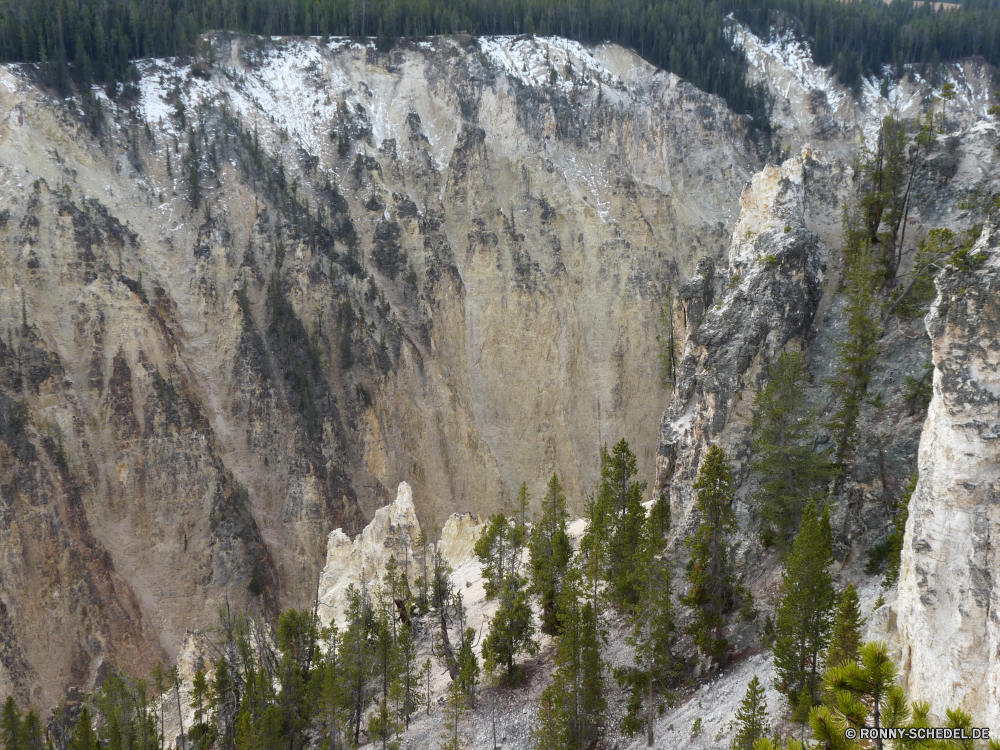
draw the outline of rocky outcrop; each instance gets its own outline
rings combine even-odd
[[[352,586],[359,591],[364,587],[374,587],[380,584],[390,558],[395,559],[400,568],[400,573],[412,572],[411,578],[415,577],[415,567],[410,570],[420,531],[409,483],[400,482],[394,502],[376,511],[374,518],[353,541],[339,528],[331,532],[328,538],[326,563],[320,576],[318,587],[318,614],[323,625],[335,622],[339,625],[343,624],[348,603],[347,590]]]
[[[339,528],[331,532],[328,538],[326,563],[319,577],[317,600],[319,617],[324,624],[332,622],[343,625],[348,604],[347,590],[352,586],[359,591],[363,586],[374,587],[380,585],[390,558],[396,561],[400,575],[407,575],[411,583],[422,574],[424,550],[418,546],[421,530],[417,518],[411,486],[406,481],[400,482],[394,502],[379,509],[370,523],[353,540]],[[428,566],[438,551],[454,571],[474,559],[474,548],[484,525],[468,513],[449,516],[436,545],[429,541],[426,552]]]
[[[688,337],[678,371],[673,398],[663,417],[657,461],[657,488],[669,493],[679,535],[683,537],[693,510],[690,488],[705,449],[712,441],[724,445],[732,460],[746,462],[749,437],[750,407],[761,371],[786,348],[803,346],[821,298],[822,275],[817,237],[804,225],[804,179],[814,161],[806,154],[789,159],[779,167],[769,166],[756,175],[741,195],[741,217],[735,228],[729,254],[730,264],[717,303],[708,306],[703,319]],[[692,288],[711,289],[704,276],[701,283],[687,284]]]
[[[437,547],[443,557],[452,567],[456,569],[475,557],[474,548],[483,530],[484,525],[481,520],[469,513],[456,514],[451,515],[443,527]]]
[[[960,706],[972,714],[976,727],[1000,725],[1000,593],[995,578],[1000,567],[995,540],[1000,534],[1000,254],[996,226],[987,226],[972,252],[989,255],[982,267],[972,272],[947,267],[937,279],[937,296],[925,321],[932,342],[934,365],[933,396],[920,442],[918,462],[919,480],[910,501],[895,614],[901,649],[901,681],[910,698],[930,701],[938,718],[950,707]]]

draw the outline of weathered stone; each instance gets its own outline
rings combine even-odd
[[[937,718],[943,719],[945,709],[958,706],[972,714],[974,726],[1000,726],[1000,591],[995,580],[1000,563],[994,539],[1000,536],[1000,254],[996,227],[988,224],[973,251],[989,254],[981,269],[967,273],[950,267],[937,277],[937,296],[926,319],[935,365],[933,395],[919,448],[919,480],[910,501],[896,606],[901,662],[901,681],[910,698],[929,701]]]

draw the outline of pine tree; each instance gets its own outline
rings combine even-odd
[[[372,634],[374,618],[366,589],[358,589],[351,584],[347,589],[346,596],[348,604],[347,613],[347,625],[343,636],[340,657],[340,673],[346,695],[349,717],[348,724],[355,746],[359,743],[362,720],[372,700],[370,683],[374,670],[375,660],[370,639]]]
[[[661,494],[644,523],[639,554],[637,558],[638,570],[636,579],[640,599],[633,611],[633,630],[627,640],[634,650],[635,664],[633,668],[616,670],[616,677],[622,687],[628,686],[631,690],[626,713],[622,723],[623,731],[631,737],[646,728],[648,746],[653,744],[654,715],[666,703],[672,702],[674,696],[670,691],[670,685],[680,672],[680,665],[673,652],[675,631],[670,568],[665,552],[670,525],[670,509],[666,497]]]
[[[657,335],[658,349],[658,356],[660,364],[660,386],[666,388],[673,385],[676,377],[677,363],[677,345],[675,339],[673,316],[674,309],[672,288],[668,285],[664,300],[661,304],[660,324],[661,332]]]
[[[877,341],[881,333],[880,311],[877,291],[882,281],[882,274],[865,220],[859,209],[848,206],[844,208],[843,223],[844,247],[842,251],[846,267],[843,290],[846,298],[843,314],[846,319],[847,335],[837,346],[838,358],[837,377],[828,381],[838,404],[838,408],[827,425],[834,433],[836,441],[835,457],[838,465],[843,466],[857,445],[857,422],[865,402],[867,390],[878,355]]]
[[[418,603],[418,608],[420,612],[425,612],[429,606],[428,589],[428,563],[427,558],[430,544],[430,540],[425,530],[421,529],[416,544],[421,551],[422,567],[422,572],[418,582],[421,594]]]
[[[611,598],[614,603],[624,607],[632,607],[639,599],[635,578],[637,552],[645,514],[642,504],[642,496],[646,488],[646,483],[632,481],[637,472],[635,455],[630,449],[624,437],[615,445],[610,454],[602,449],[601,462],[601,478],[596,501],[596,512],[605,518],[602,524],[606,526],[607,563],[606,578],[611,587]]]
[[[718,446],[714,445],[709,448],[693,487],[697,492],[697,507],[703,519],[694,535],[686,539],[685,543],[692,555],[687,567],[687,574],[691,587],[687,595],[681,599],[683,604],[695,610],[693,622],[685,629],[692,636],[701,653],[715,660],[722,660],[729,643],[722,633],[725,615],[734,609],[741,592],[736,582],[731,560],[731,545],[727,537],[738,529],[733,504],[732,477],[724,451]]]
[[[832,627],[831,635],[825,658],[826,667],[835,667],[858,658],[861,641],[861,630],[866,620],[860,615],[859,606],[859,599],[853,584],[849,584],[839,597]]]
[[[208,693],[208,685],[204,671],[198,668],[195,673],[192,683],[192,693],[190,706],[194,709],[194,719],[195,725],[203,724],[205,704]]]
[[[19,735],[22,718],[19,710],[13,696],[8,696],[5,702],[0,719],[0,740],[3,744],[4,750],[19,750]]]
[[[437,610],[439,619],[439,634],[438,638],[440,649],[438,655],[448,669],[452,681],[458,678],[459,670],[449,634],[449,617],[452,594],[451,568],[441,555],[440,548],[435,551],[430,596],[431,606]]]
[[[474,628],[466,627],[462,629],[457,656],[458,676],[455,682],[463,692],[470,708],[475,708],[475,695],[479,680],[480,669],[477,655],[473,649],[476,634]],[[456,593],[456,597],[460,597],[460,594]]]
[[[535,627],[527,590],[527,581],[521,571],[522,550],[525,534],[524,526],[511,522],[501,513],[495,513],[490,519],[476,543],[475,552],[482,566],[487,600],[498,599],[499,604],[483,643],[483,656],[490,668],[497,666],[504,667],[506,681],[511,683],[517,678],[517,668],[514,660],[519,653],[538,653],[538,646],[534,640]]]
[[[532,528],[529,544],[531,566],[532,588],[539,597],[542,610],[541,625],[543,632],[553,634],[557,631],[558,619],[556,604],[572,553],[572,548],[567,531],[569,516],[565,495],[555,472],[549,482],[545,497],[542,502],[541,516]],[[522,490],[526,495],[526,487],[522,484]]]
[[[189,131],[189,150],[186,156],[188,172],[187,178],[188,184],[188,198],[193,208],[197,210],[200,206],[201,198],[200,156],[198,136],[192,125]]]
[[[332,623],[323,633],[326,643],[326,652],[323,659],[317,716],[321,726],[322,738],[328,750],[340,750],[342,730],[348,704],[346,686],[341,676],[340,653],[342,644],[336,624]]]
[[[753,750],[805,750],[802,742],[793,738],[789,738],[783,747],[777,738],[773,739],[769,738],[760,738],[753,744]]]
[[[210,704],[213,711],[212,720],[217,727],[222,737],[222,745],[228,748],[232,744],[234,727],[233,722],[235,711],[235,693],[228,659],[224,655],[215,664],[215,675],[211,685]]]
[[[187,746],[181,709],[180,695],[179,691],[181,682],[180,673],[176,664],[171,670],[169,674],[169,684],[174,690],[177,709],[177,713],[180,730],[181,746],[181,750],[187,750]]]
[[[918,481],[918,474],[915,473],[895,504],[895,516],[893,520],[893,530],[888,539],[887,564],[882,584],[882,588],[888,588],[897,583],[899,578],[905,528],[909,513],[909,503]]]
[[[301,750],[308,741],[307,732],[317,700],[320,683],[315,678],[313,667],[318,661],[319,634],[314,614],[307,610],[289,609],[279,615],[276,640],[280,653],[277,672],[279,688],[276,705],[280,715],[281,729],[288,750]]]
[[[43,736],[42,725],[37,711],[32,709],[28,711],[20,725],[17,744],[18,750],[45,750],[45,742]]]
[[[444,730],[440,736],[442,742],[439,746],[439,750],[463,750],[466,746],[460,731],[466,708],[466,698],[458,682],[452,682],[447,698],[443,723]]]
[[[745,696],[735,717],[736,733],[730,746],[730,750],[754,750],[754,744],[758,739],[765,738],[771,731],[768,719],[768,714],[764,688],[760,683],[758,678],[755,674],[747,688]]]
[[[416,646],[413,636],[413,628],[411,623],[405,623],[400,626],[397,644],[402,671],[400,685],[402,692],[402,705],[399,715],[404,725],[408,730],[411,716],[418,710],[422,702],[420,687],[420,675],[416,669]]]
[[[110,750],[153,750],[160,744],[156,733],[155,718],[149,710],[145,682],[141,680],[133,682],[127,675],[111,669],[105,678],[100,691],[95,698],[102,719],[98,731],[98,735],[102,745]]]
[[[800,352],[786,352],[770,367],[768,384],[758,392],[754,402],[753,437],[754,460],[751,467],[760,478],[760,487],[755,496],[758,516],[762,523],[762,537],[766,547],[773,541],[784,551],[790,544],[797,530],[802,511],[808,501],[815,498],[823,483],[829,479],[830,467],[825,455],[813,450],[813,413],[806,405],[804,387],[807,377],[804,359]]]
[[[776,612],[775,667],[783,690],[795,707],[807,694],[810,704],[816,700],[820,681],[819,658],[828,642],[830,626],[830,613],[836,599],[831,576],[826,569],[832,562],[832,541],[827,513],[818,517],[811,502],[804,511],[801,527],[786,561]]]
[[[845,742],[844,727],[895,728],[905,726],[911,715],[903,690],[896,684],[898,670],[888,654],[888,645],[879,642],[865,643],[860,650],[859,659],[828,669],[824,676],[824,692],[836,696],[834,706],[819,705],[813,709],[809,719],[814,738],[826,747],[835,748],[860,747],[856,744]],[[884,740],[880,737],[875,740],[877,750],[884,750]]]
[[[398,651],[393,633],[393,626],[390,619],[392,603],[390,599],[387,606],[380,606],[376,615],[374,631],[372,635],[376,688],[374,709],[368,717],[367,734],[374,741],[381,744],[382,750],[386,750],[390,739],[400,730],[391,703],[391,699],[401,671]]]
[[[97,736],[93,727],[89,706],[85,705],[82,708],[71,738],[69,745],[69,750],[96,750],[100,747]]]
[[[160,741],[161,750],[163,750],[165,739],[163,736],[164,732],[164,705],[166,702],[164,694],[167,686],[166,679],[166,675],[162,663],[158,661],[154,667],[152,675],[153,684],[157,691],[157,695],[159,698],[159,728],[161,743]]]
[[[566,692],[565,675],[557,672],[552,682],[543,689],[540,699],[533,737],[533,750],[567,750],[573,747],[570,726],[569,701],[565,699]]]
[[[591,746],[599,736],[607,706],[604,690],[604,662],[601,656],[601,646],[606,643],[606,633],[601,621],[597,602],[588,596],[593,589],[594,580],[586,580],[579,566],[572,566],[568,572],[559,602],[560,634],[557,639],[556,670],[552,684],[545,689],[539,709],[539,727],[535,735],[535,750],[580,750]]]

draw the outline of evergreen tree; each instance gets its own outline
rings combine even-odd
[[[313,667],[317,660],[319,635],[314,614],[307,610],[290,609],[279,615],[276,640],[280,653],[277,672],[279,688],[277,702],[282,732],[288,750],[301,750],[308,742],[307,731],[311,723],[320,685],[319,680],[315,678]]]
[[[232,746],[234,735],[235,701],[236,697],[228,659],[223,655],[215,664],[215,676],[210,689],[210,705],[213,711],[212,721],[221,735],[221,745],[227,748]]]
[[[809,719],[814,738],[826,747],[838,749],[861,746],[845,740],[844,731],[845,726],[857,728],[870,727],[878,731],[881,727],[896,728],[906,725],[911,714],[902,690],[896,683],[898,670],[888,654],[888,648],[885,643],[873,642],[862,645],[858,659],[827,670],[824,676],[824,691],[835,696],[835,706],[820,705],[813,709]],[[880,736],[873,745],[879,750],[884,750],[884,741]]]
[[[802,742],[793,738],[789,738],[783,747],[778,739],[761,738],[756,740],[753,746],[753,750],[805,750]]]
[[[660,385],[665,388],[672,386],[676,378],[677,364],[677,345],[675,339],[673,316],[674,308],[674,302],[672,288],[668,285],[664,300],[661,304],[660,324],[661,332],[657,335],[658,347],[658,356],[660,363]]]
[[[601,480],[598,490],[595,513],[603,517],[601,525],[606,528],[607,563],[606,578],[609,584],[612,601],[620,606],[631,607],[638,601],[639,596],[635,579],[637,552],[645,514],[642,504],[642,496],[646,488],[646,483],[632,480],[637,473],[636,459],[624,437],[615,445],[610,454],[603,448],[601,456]]]
[[[452,682],[448,694],[443,723],[443,731],[440,737],[442,741],[438,750],[463,750],[466,746],[460,731],[466,708],[466,698],[461,688],[457,682]]]
[[[730,750],[754,750],[755,742],[759,739],[767,737],[771,730],[769,723],[765,691],[755,674],[747,688],[745,696],[735,717],[736,733],[730,746]]]
[[[425,612],[429,606],[428,587],[428,553],[430,544],[430,540],[425,530],[421,529],[416,544],[421,551],[422,571],[417,583],[420,590],[420,598],[417,605],[420,612]]]
[[[92,720],[89,707],[85,704],[82,708],[71,738],[69,745],[69,750],[98,750],[100,746],[98,739],[93,727]]]
[[[383,606],[377,611],[373,636],[375,676],[377,685],[374,709],[369,716],[367,728],[368,736],[386,750],[390,739],[400,730],[399,722],[391,704],[391,699],[399,680],[401,671],[397,646],[393,634],[393,625],[390,619],[391,613],[388,607]]]
[[[794,706],[806,696],[810,705],[815,701],[820,683],[819,659],[828,642],[830,626],[830,612],[836,599],[831,576],[826,569],[832,562],[832,541],[827,513],[818,517],[811,502],[804,511],[801,527],[786,561],[776,612],[775,666],[782,691],[788,695]]]
[[[543,689],[540,699],[533,737],[533,750],[567,750],[574,747],[570,733],[570,717],[569,708],[570,702],[563,697],[566,693],[565,675],[558,672],[554,676],[552,682]]]
[[[19,727],[17,744],[18,750],[45,750],[45,744],[41,722],[37,711],[30,709],[24,717]]]
[[[169,674],[169,684],[174,690],[181,741],[181,750],[187,750],[186,736],[185,735],[179,689],[180,691],[181,678],[176,664],[171,670]]]
[[[828,381],[838,405],[836,411],[827,425],[834,433],[836,440],[835,454],[838,465],[843,466],[852,453],[857,443],[857,422],[865,402],[867,390],[878,355],[877,340],[881,334],[880,311],[877,289],[881,286],[883,270],[876,255],[863,208],[849,205],[844,208],[843,223],[844,248],[842,252],[846,268],[843,289],[846,299],[843,311],[847,329],[846,338],[837,344],[838,359],[837,377]]]
[[[341,750],[343,729],[346,724],[346,719],[349,702],[345,683],[341,676],[340,652],[343,647],[336,624],[332,623],[323,633],[326,643],[326,651],[321,667],[322,673],[317,714],[321,727],[321,736],[328,750]]]
[[[693,487],[697,491],[696,501],[702,520],[695,534],[684,541],[692,553],[687,566],[687,577],[692,587],[681,602],[694,610],[694,620],[685,631],[692,636],[701,653],[715,660],[722,660],[729,643],[723,635],[724,616],[734,609],[741,592],[736,582],[731,560],[731,544],[727,537],[738,529],[733,504],[732,477],[724,451],[716,444],[709,448]]]
[[[503,667],[507,682],[513,682],[517,675],[515,660],[518,653],[537,653],[538,646],[533,639],[534,632],[533,617],[527,591],[527,581],[521,570],[525,529],[523,525],[512,523],[502,514],[493,514],[474,549],[481,563],[485,580],[485,592],[488,600],[499,599],[499,605],[490,625],[483,647],[483,655],[490,669],[495,666]]]
[[[441,555],[440,548],[435,551],[430,596],[431,606],[438,611],[439,623],[439,640],[440,651],[439,655],[449,672],[452,681],[458,678],[459,670],[449,634],[450,605],[452,601],[452,593],[451,568]]]
[[[19,750],[19,735],[22,718],[19,710],[13,696],[8,696],[5,702],[0,719],[0,740],[3,744],[4,750]]]
[[[859,599],[853,584],[849,584],[839,597],[834,617],[829,644],[825,656],[825,663],[827,667],[834,667],[839,666],[846,662],[857,660],[861,643],[861,630],[866,620],[860,615],[859,606]]]
[[[194,719],[195,725],[203,724],[205,705],[208,694],[208,685],[204,671],[198,668],[195,673],[192,683],[192,693],[190,706],[194,709]]]
[[[189,148],[186,158],[187,163],[188,199],[194,209],[198,209],[201,202],[200,152],[198,135],[192,125],[189,131]]]
[[[901,495],[896,502],[895,515],[893,522],[893,530],[888,539],[887,564],[882,584],[882,588],[888,588],[897,583],[899,577],[905,528],[909,512],[909,503],[918,481],[918,474],[915,473]]]
[[[416,645],[413,635],[413,628],[411,623],[404,623],[400,625],[397,645],[402,671],[400,686],[402,702],[398,715],[408,730],[411,716],[418,711],[422,703],[420,671],[416,669]]]
[[[159,700],[159,722],[160,744],[161,750],[163,750],[165,740],[163,736],[164,730],[164,705],[166,701],[164,694],[167,687],[166,676],[163,665],[159,660],[154,667],[152,675],[153,684],[156,689]]]
[[[675,633],[670,567],[665,552],[670,525],[670,508],[666,498],[662,493],[645,521],[637,563],[639,567],[636,577],[640,599],[633,611],[633,630],[627,640],[634,650],[635,668],[615,670],[620,685],[631,688],[627,711],[622,723],[623,731],[631,737],[646,728],[648,746],[653,744],[654,714],[674,697],[669,688],[680,672],[680,665],[673,652]]]
[[[458,676],[455,681],[465,696],[470,708],[475,708],[475,695],[479,680],[480,669],[478,659],[473,648],[476,633],[472,627],[464,627],[461,631],[461,635],[457,656]],[[461,596],[456,593],[456,598]]]
[[[347,698],[350,731],[353,736],[353,742],[355,746],[359,743],[362,720],[372,700],[370,681],[374,670],[375,660],[370,639],[373,628],[374,619],[369,598],[365,589],[358,589],[351,584],[347,591],[347,625],[344,633],[340,655],[340,672]]]
[[[145,697],[146,689],[144,681],[133,681],[125,675],[115,670],[110,670],[106,677],[96,699],[102,721],[98,730],[98,735],[102,745],[110,750],[155,750],[160,744],[156,731],[155,717],[149,710],[148,702]]]
[[[567,531],[569,516],[565,495],[555,472],[549,482],[545,496],[542,502],[541,515],[532,528],[529,543],[533,591],[540,597],[541,610],[541,625],[543,632],[553,634],[557,631],[558,617],[556,605],[564,578],[572,555],[572,548]],[[522,484],[522,490],[526,495],[526,487]]]
[[[539,720],[535,735],[535,750],[584,750],[597,740],[607,707],[604,691],[604,664],[600,649],[606,642],[606,633],[600,619],[598,602],[588,596],[594,589],[595,580],[585,580],[580,567],[572,566],[566,577],[559,603],[560,633],[557,640],[556,669],[552,682],[543,692],[539,710]]]
[[[829,479],[829,465],[825,455],[813,449],[813,413],[806,405],[804,387],[807,377],[804,359],[800,352],[786,352],[770,367],[768,384],[758,392],[754,402],[753,437],[754,459],[751,466],[760,479],[760,487],[755,496],[758,515],[762,523],[762,539],[767,547],[774,541],[783,551],[791,543],[806,503],[817,496],[823,482]]]

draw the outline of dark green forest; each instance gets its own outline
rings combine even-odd
[[[914,7],[910,0],[839,2],[835,0],[657,0],[499,0],[227,0],[0,0],[0,60],[41,63],[48,82],[65,94],[73,84],[107,84],[126,83],[136,75],[130,61],[141,57],[188,55],[200,33],[211,30],[270,35],[344,35],[376,38],[383,51],[403,37],[411,39],[464,30],[474,34],[555,34],[586,42],[613,41],[634,49],[647,60],[677,74],[703,90],[723,96],[736,111],[750,115],[757,129],[769,132],[769,103],[764,90],[747,82],[743,52],[733,45],[725,25],[729,14],[765,35],[772,26],[788,28],[812,40],[816,62],[834,65],[845,84],[856,86],[864,73],[882,76],[883,65],[890,65],[898,77],[907,62],[929,66],[976,54],[1000,64],[1000,17],[997,0],[966,0],[961,11],[934,13],[928,5]]]

